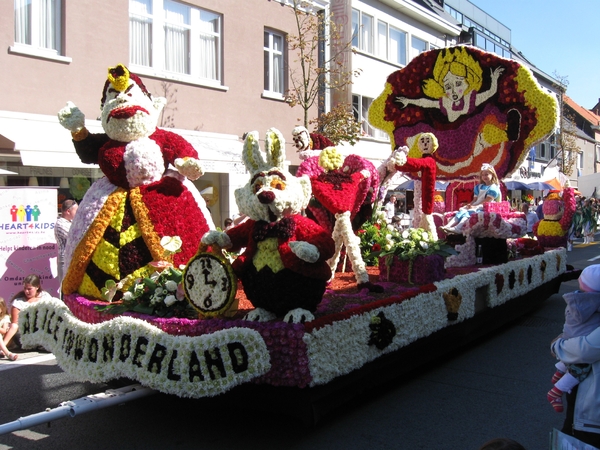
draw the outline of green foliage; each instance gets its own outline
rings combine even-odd
[[[182,279],[182,272],[174,267],[166,267],[162,271],[158,271],[147,277],[136,279],[123,294],[121,301],[111,302],[104,306],[97,306],[95,309],[113,314],[120,314],[126,311],[131,311],[161,317],[180,317],[197,318],[197,313],[185,298],[181,283]],[[104,288],[103,293],[107,299],[112,300],[110,293],[114,294],[115,287],[119,289],[119,285],[110,279]]]
[[[361,124],[356,121],[349,105],[345,104],[340,104],[333,108],[330,112],[321,114],[317,119],[313,119],[308,123],[316,125],[314,131],[323,135],[330,139],[336,145],[343,141],[347,142],[353,146],[359,141],[361,132]]]
[[[389,255],[394,255],[403,260],[410,260],[420,256],[425,256],[437,254],[445,258],[456,253],[453,247],[440,240],[435,240],[430,233],[420,228],[412,228],[405,230],[399,230],[386,222],[379,216],[375,221],[367,221],[358,232],[360,239],[360,246],[363,259],[367,265],[378,265],[378,258]]]

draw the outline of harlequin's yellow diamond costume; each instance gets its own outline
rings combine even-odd
[[[83,163],[98,163],[105,177],[94,183],[83,199],[72,225],[66,250],[65,263],[67,271],[63,284],[63,293],[68,294],[76,292],[90,298],[102,298],[101,289],[108,280],[118,281],[129,275],[137,277],[149,275],[155,270],[149,263],[163,259],[163,250],[159,240],[165,236],[180,236],[183,242],[180,253],[174,255],[174,265],[185,264],[197,251],[200,237],[214,226],[202,197],[190,181],[202,175],[197,152],[185,139],[175,133],[155,128],[165,99],[154,99],[139,78],[121,65],[110,69],[102,97],[102,123],[105,133],[91,135],[84,126],[84,115],[71,102],[59,114],[59,120],[64,127],[71,130],[76,151]]]

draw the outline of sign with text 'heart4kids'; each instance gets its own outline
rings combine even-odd
[[[57,276],[57,256],[58,250],[54,233],[54,228],[57,217],[57,189],[37,188],[2,188],[0,198],[0,274],[0,293],[8,303],[14,294],[21,291],[23,279],[30,274],[35,274],[39,276],[44,290],[48,291],[53,297],[58,295],[59,282]]]

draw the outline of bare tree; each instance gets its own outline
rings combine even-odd
[[[311,2],[304,0],[289,0],[288,5],[295,17],[296,33],[287,36],[289,54],[295,54],[295,58],[290,66],[290,87],[286,93],[286,100],[291,107],[300,106],[303,110],[302,123],[307,129],[309,124],[309,110],[317,104],[323,110],[324,92],[328,89],[343,89],[352,83],[352,77],[359,74],[360,70],[347,70],[343,63],[346,53],[352,51],[352,40],[339,44],[342,36],[340,27],[332,21],[332,15],[322,11],[315,11]],[[347,116],[351,118],[352,112],[350,105],[346,105]],[[348,117],[342,117],[339,123],[344,123]],[[331,45],[334,41],[337,45]]]
[[[160,119],[158,125],[163,128],[175,128],[175,120],[174,115],[177,110],[177,106],[174,106],[177,102],[176,96],[177,92],[177,88],[170,83],[162,80],[161,85],[161,96],[166,98],[167,102],[165,106],[161,112]]]

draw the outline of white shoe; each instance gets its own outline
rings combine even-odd
[[[567,251],[572,251],[572,243],[568,242],[567,245]]]

